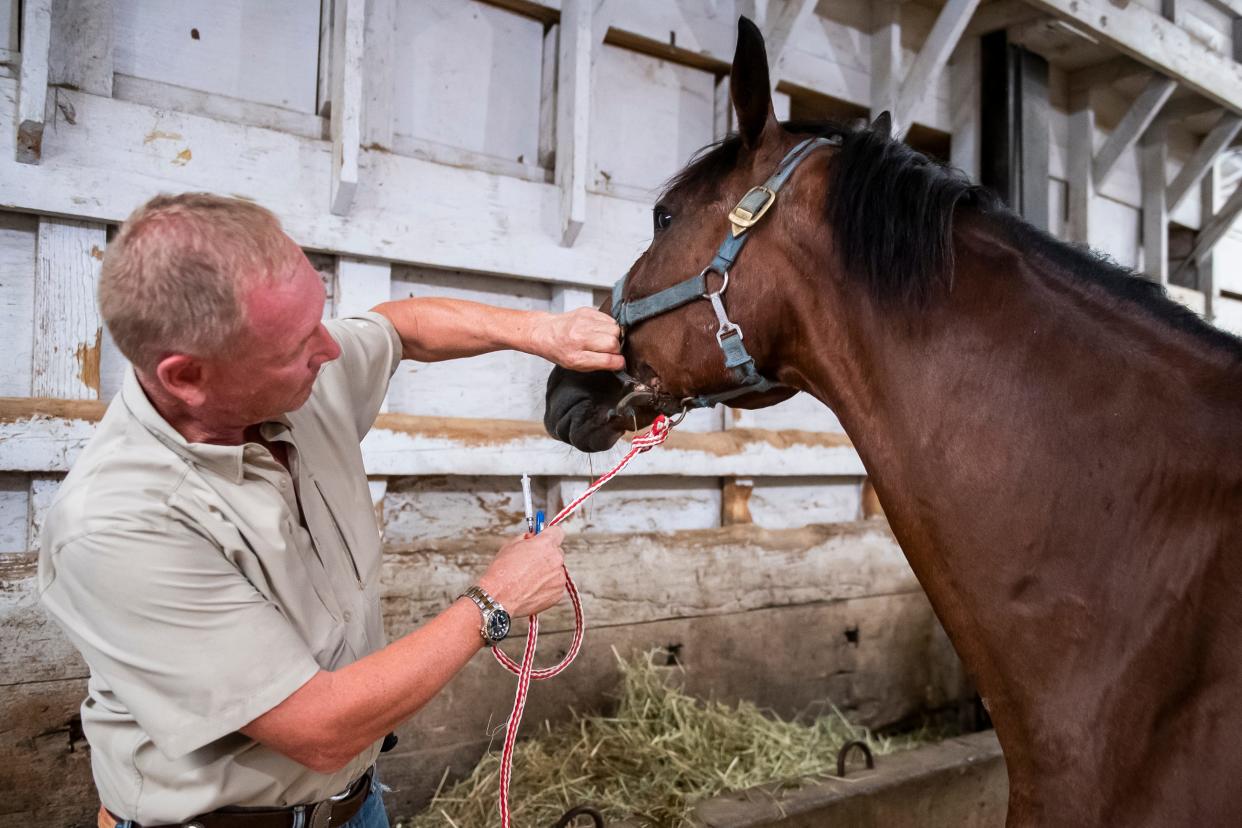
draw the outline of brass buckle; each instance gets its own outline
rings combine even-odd
[[[763,217],[775,201],[777,193],[765,186],[757,186],[748,191],[730,212],[728,217],[732,227],[732,234],[735,238],[755,224]]]

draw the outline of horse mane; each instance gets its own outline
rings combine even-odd
[[[1085,246],[1065,242],[1033,226],[1006,207],[992,190],[970,182],[966,175],[870,128],[854,128],[835,121],[785,121],[784,128],[791,133],[841,138],[841,147],[832,166],[826,215],[843,272],[863,282],[878,303],[918,308],[952,288],[954,257],[952,235],[954,218],[960,209],[972,211],[1015,246],[1061,270],[1096,285],[1119,300],[1138,307],[1175,328],[1242,355],[1242,340],[1203,321],[1191,310],[1169,298],[1165,288]],[[741,152],[741,139],[735,134],[701,149],[689,165],[669,181],[663,191],[704,192],[735,168]]]

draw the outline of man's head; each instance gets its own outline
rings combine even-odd
[[[108,247],[103,264],[99,294],[102,315],[117,346],[134,365],[147,388],[179,406],[186,415],[215,427],[245,427],[296,409],[304,403],[321,366],[339,355],[339,349],[321,323],[324,301],[323,283],[298,246],[283,233],[274,214],[247,201],[195,193],[156,197],[133,213]]]

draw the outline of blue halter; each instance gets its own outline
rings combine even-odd
[[[647,319],[663,314],[699,299],[708,299],[719,321],[716,337],[724,357],[724,363],[735,379],[737,387],[721,392],[684,398],[679,402],[665,397],[623,371],[614,372],[630,391],[617,404],[612,413],[633,416],[633,404],[652,406],[666,415],[683,414],[693,408],[708,408],[746,394],[759,393],[786,387],[761,375],[745,347],[742,329],[728,317],[723,304],[723,295],[728,287],[730,271],[750,235],[748,231],[759,222],[775,202],[778,193],[797,167],[813,151],[825,145],[840,144],[840,137],[811,137],[796,145],[785,155],[774,174],[762,185],[751,189],[728,214],[731,228],[710,263],[699,274],[649,296],[627,301],[623,299],[626,277],[622,277],[613,287],[611,314],[625,334],[627,329]],[[706,276],[713,271],[724,279],[718,291],[709,291]]]

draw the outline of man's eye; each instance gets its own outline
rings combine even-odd
[[[653,209],[653,218],[655,230],[658,231],[666,229],[670,226],[673,218],[672,214],[664,207],[658,206]]]

